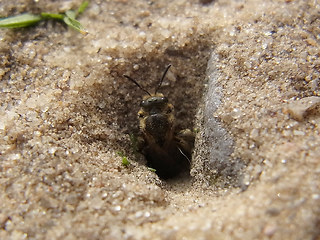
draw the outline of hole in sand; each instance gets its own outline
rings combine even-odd
[[[139,62],[133,59],[131,64],[127,68],[125,74],[137,81],[142,88],[152,93],[159,83],[159,81],[168,63],[172,65],[167,74],[158,92],[168,98],[168,103],[173,105],[174,109],[174,116],[175,134],[184,129],[189,129],[194,130],[195,116],[203,95],[206,68],[208,59],[208,50],[200,47],[195,45],[176,50],[168,48],[163,55],[156,58],[147,56]],[[147,160],[146,164],[150,167],[155,169],[158,176],[162,179],[190,179],[190,166],[192,161],[191,157],[180,147],[174,146],[169,146],[166,154],[159,153],[156,147],[148,147],[148,143],[144,155]],[[145,93],[131,82],[124,78],[121,80],[124,89],[127,89],[127,97],[121,112],[127,113],[119,117],[119,125],[126,129],[128,133],[135,136],[139,136],[139,121],[137,117],[141,101]],[[196,51],[198,54],[196,57],[200,60],[195,64],[191,60]],[[171,145],[177,143],[173,141]],[[170,163],[165,161],[171,161]]]

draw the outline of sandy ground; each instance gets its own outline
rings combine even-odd
[[[243,0],[191,1],[182,0],[164,1],[125,0],[103,1],[92,1],[80,20],[90,34],[84,36],[54,21],[44,22],[35,27],[17,30],[0,29],[0,87],[1,93],[0,142],[0,239],[231,239],[320,239],[320,140],[319,132],[320,116],[319,104],[320,38],[320,1],[287,0],[283,1]],[[138,125],[136,116],[143,93],[122,76],[126,74],[136,79],[147,89],[153,90],[168,63],[173,64],[161,89],[175,107],[177,128],[192,128],[197,134],[190,177],[182,176],[164,182],[146,167],[144,156],[134,152],[129,134],[137,134]],[[0,17],[26,12],[51,12],[64,11],[79,5],[78,1],[5,1],[0,2]],[[121,155],[127,157],[131,165],[123,167]]]

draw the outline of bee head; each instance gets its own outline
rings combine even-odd
[[[168,103],[168,99],[161,94],[160,93],[155,95],[149,96],[145,96],[143,100],[141,101],[140,106],[145,112],[149,112],[150,115],[162,112],[165,108]]]
[[[151,96],[146,95],[142,101],[141,100],[140,107],[140,111],[138,112],[138,116],[140,123],[140,129],[145,135],[149,135],[155,139],[161,141],[166,138],[166,136],[172,132],[174,122],[173,105],[169,103],[168,104],[168,100],[163,94],[159,93]]]

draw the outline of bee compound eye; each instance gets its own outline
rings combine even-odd
[[[169,100],[165,97],[162,97],[161,100],[162,102],[167,103],[168,101]]]
[[[144,100],[143,99],[140,103],[140,107],[142,107],[146,105],[146,101]]]

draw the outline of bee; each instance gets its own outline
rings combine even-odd
[[[175,127],[174,107],[162,93],[157,93],[171,65],[168,65],[164,72],[160,81],[155,90],[154,94],[152,94],[139,85],[137,81],[126,75],[122,75],[132,82],[147,94],[143,98],[140,104],[140,109],[138,113],[139,126],[142,137],[137,138],[141,153],[145,156],[148,166],[156,170],[157,175],[161,178],[166,179],[174,177],[178,175],[182,172],[189,172],[190,168],[190,164],[191,154],[194,144],[195,135],[191,130],[187,129],[177,132]]]

